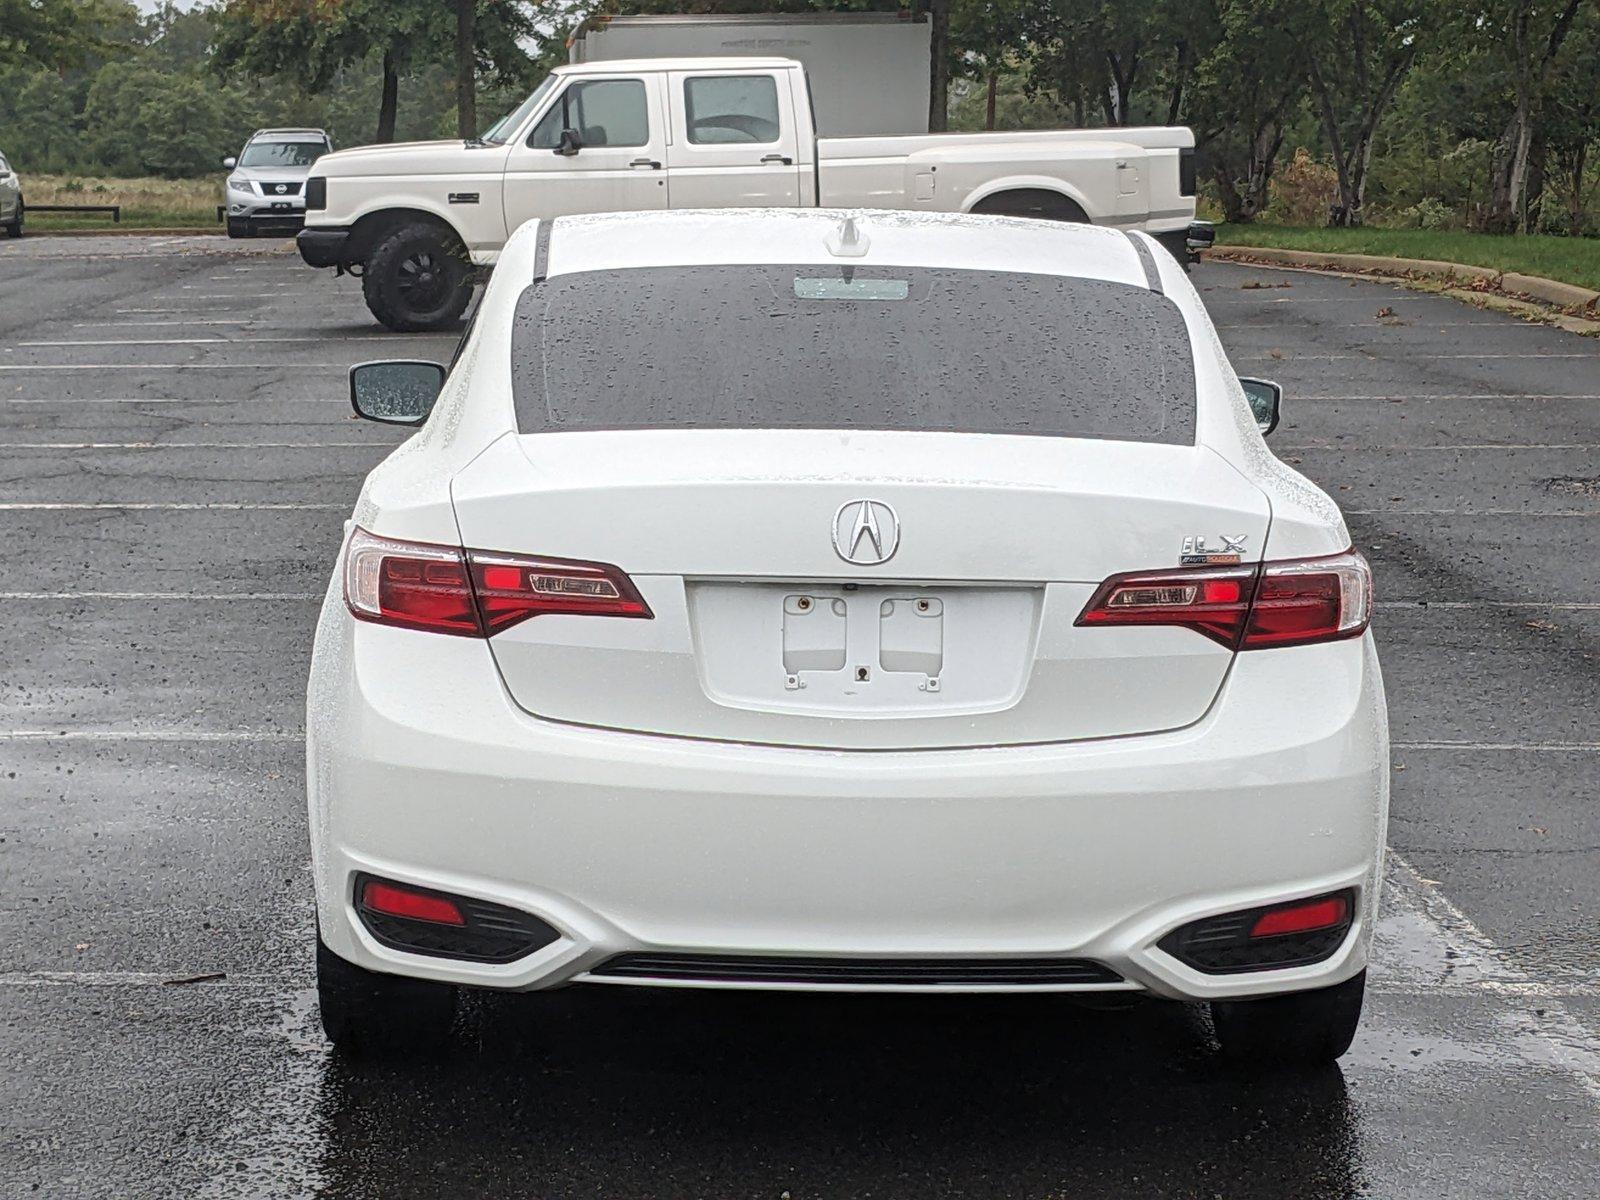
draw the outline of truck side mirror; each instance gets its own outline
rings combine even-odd
[[[1272,381],[1241,377],[1240,381],[1259,429],[1263,435],[1270,434],[1277,426],[1279,422],[1282,389],[1280,385]]]
[[[222,159],[222,164],[225,169],[232,170],[237,166],[237,157],[229,156]]]
[[[570,128],[566,128],[562,130],[558,144],[554,150],[555,154],[568,157],[576,155],[582,148],[582,140],[578,130]]]
[[[382,423],[404,425],[419,425],[425,421],[437,399],[447,375],[446,367],[429,361],[399,360],[369,362],[351,366],[349,374],[351,402],[357,416]]]

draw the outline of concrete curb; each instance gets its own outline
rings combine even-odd
[[[1419,260],[1385,256],[1306,251],[1264,247],[1219,245],[1207,252],[1220,260],[1284,265],[1305,268],[1435,280],[1446,283],[1476,283],[1498,291],[1527,296],[1556,307],[1575,311],[1581,315],[1600,313],[1600,292],[1558,281],[1485,267],[1430,260]]]

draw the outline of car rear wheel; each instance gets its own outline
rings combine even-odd
[[[337,956],[317,938],[317,982],[321,1019],[325,1034],[338,1050],[354,1057],[378,1058],[418,1052],[443,1041],[453,1020],[457,1001],[457,989],[449,985],[368,971]]]
[[[1328,1065],[1348,1051],[1360,1020],[1364,995],[1365,972],[1333,987],[1253,1000],[1210,1003],[1214,1029],[1224,1055],[1242,1064],[1267,1067]]]
[[[431,331],[449,327],[461,317],[472,297],[472,274],[459,243],[442,230],[424,223],[404,224],[381,240],[366,260],[362,277],[364,297],[371,313],[385,326],[399,332]]]
[[[24,228],[24,207],[20,199],[12,220],[5,225],[8,237],[19,238],[23,236]]]

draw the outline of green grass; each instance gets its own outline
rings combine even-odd
[[[1600,290],[1600,238],[1568,238],[1543,235],[1503,236],[1459,231],[1366,228],[1350,229],[1308,228],[1259,224],[1223,225],[1217,227],[1218,244],[1383,255],[1447,261],[1539,276]]]

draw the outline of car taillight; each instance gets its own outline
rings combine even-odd
[[[649,618],[653,615],[631,580],[614,565],[513,555],[381,538],[357,527],[346,545],[344,568],[344,596],[350,612],[359,619],[396,626],[473,637],[487,637],[539,614],[594,615]]]
[[[1079,626],[1166,625],[1188,627],[1228,647],[1243,650],[1299,645],[1357,636],[1365,630],[1370,618],[1372,591],[1370,569],[1365,559],[1353,550],[1339,555],[1235,567],[1209,567],[1117,575],[1103,582],[1076,621]]]
[[[562,614],[649,618],[653,615],[630,579],[616,567],[605,564],[509,555],[475,550],[467,552],[484,629],[491,635],[530,617],[542,614]]]

